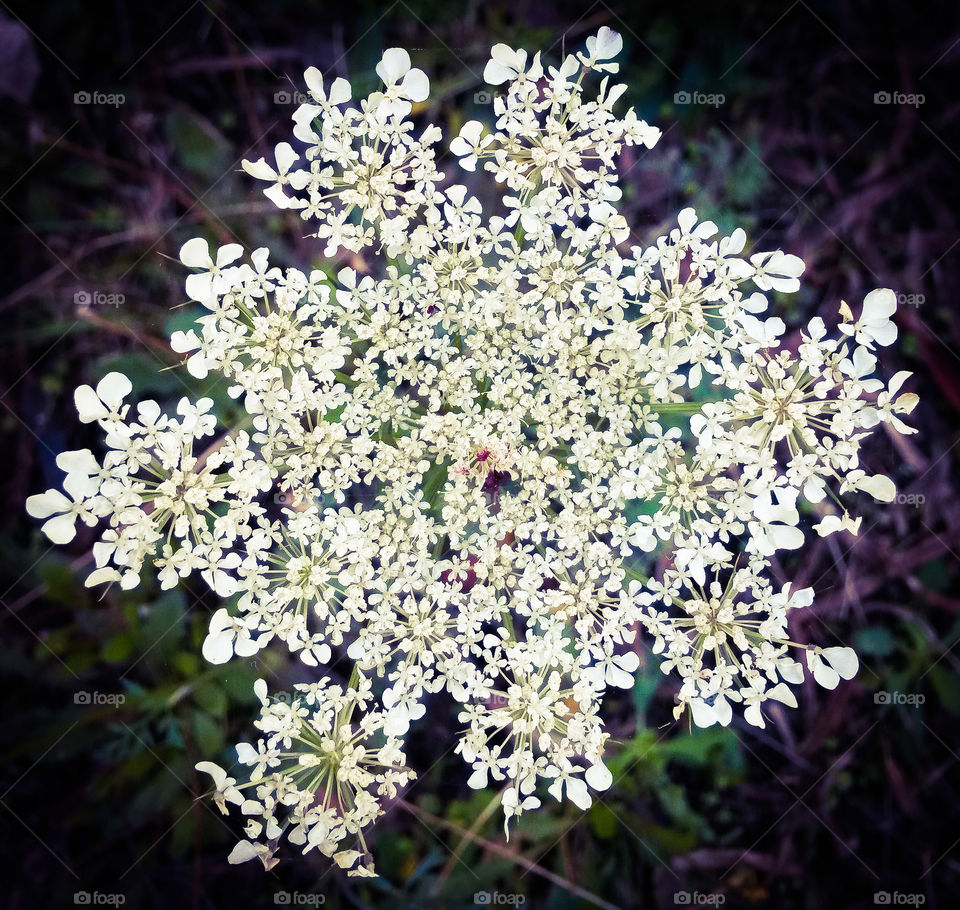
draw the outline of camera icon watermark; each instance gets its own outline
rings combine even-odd
[[[726,96],[722,93],[706,93],[698,91],[691,92],[684,90],[675,92],[673,100],[675,105],[697,105],[710,106],[716,108],[726,103]]]
[[[79,691],[74,693],[74,704],[81,706],[105,706],[118,707],[124,704],[126,699],[126,695],[122,693],[110,693],[95,691]]]
[[[126,102],[126,96],[122,93],[108,93],[97,91],[80,90],[74,93],[73,100],[74,104],[86,106],[110,106],[117,108]]]
[[[475,104],[482,105],[487,105],[492,104],[495,98],[498,97],[498,93],[492,92],[485,90],[481,90],[474,93],[473,100]]]
[[[926,102],[924,93],[905,93],[897,91],[892,92],[884,91],[879,91],[874,94],[874,104],[889,106],[887,105],[898,106],[903,105],[910,106],[917,108]]]
[[[86,891],[79,891],[74,893],[74,904],[80,906],[108,906],[119,907],[125,904],[126,898],[125,894],[116,892],[111,893],[96,891],[92,892]]]
[[[285,491],[278,491],[273,494],[273,502],[278,505],[289,508],[300,510],[313,506],[318,508],[322,507],[322,496],[305,494],[301,492],[287,490]]]
[[[291,90],[280,90],[274,93],[273,99],[275,104],[282,105],[300,105],[312,102],[312,98],[308,95],[299,91]]]
[[[92,291],[83,289],[74,292],[73,301],[76,306],[86,307],[99,306],[108,306],[119,307],[125,303],[125,295],[116,293],[107,293],[96,290]]]
[[[878,705],[887,705],[917,707],[922,706],[925,702],[926,696],[921,693],[890,692],[882,690],[874,693],[874,703]]]
[[[926,902],[926,896],[921,893],[914,893],[879,891],[874,894],[874,904],[882,906],[923,906]]]
[[[284,906],[296,906],[315,907],[325,904],[326,896],[322,894],[299,892],[278,891],[274,893],[274,904]]]
[[[302,692],[298,691],[278,690],[270,693],[269,699],[271,704],[283,704],[292,707],[296,704],[302,703],[304,697]],[[287,892],[276,892],[280,894]]]
[[[474,904],[480,906],[513,906],[518,907],[523,905],[526,900],[526,896],[515,892],[482,891],[474,893]]]
[[[726,895],[717,893],[693,891],[679,891],[674,893],[674,904],[685,906],[722,906],[726,900]]]

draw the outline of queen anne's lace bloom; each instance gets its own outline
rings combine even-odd
[[[827,689],[855,676],[858,660],[848,647],[808,648],[803,662],[788,634],[789,612],[810,606],[814,592],[770,580],[770,557],[803,544],[802,511],[819,513],[818,534],[858,529],[839,496],[857,490],[889,502],[894,483],[866,471],[859,453],[866,432],[884,421],[901,434],[917,396],[899,393],[907,374],[873,379],[877,347],[895,340],[893,291],[869,293],[858,318],[843,303],[838,337],[812,318],[793,351],[781,344],[785,323],[767,314],[767,291],[795,292],[804,263],[781,250],[744,255],[745,232],[724,236],[688,208],[652,247],[628,246],[615,159],[624,145],[654,146],[660,134],[631,111],[613,113],[624,88],[604,76],[592,101],[583,85],[592,72],[616,73],[621,36],[605,28],[556,68],[503,45],[494,46],[485,77],[505,89],[495,100],[493,129],[470,120],[449,146],[465,171],[487,171],[504,188],[503,210],[488,217],[465,185],[446,185],[436,163],[437,127],[416,131],[408,116],[428,95],[428,80],[402,49],[389,49],[376,69],[385,87],[350,107],[351,85],[305,73],[311,99],[292,115],[302,151],[280,142],[274,160],[244,163],[276,205],[297,212],[331,254],[342,249],[390,258],[378,276],[344,268],[336,277],[270,265],[268,251],[189,240],[182,249],[187,296],[205,310],[194,328],[171,338],[193,376],[223,375],[248,416],[241,426],[219,434],[209,400],[181,401],[170,415],[151,400],[129,405],[130,382],[116,372],[75,394],[79,417],[103,428],[108,451],[99,463],[89,450],[63,453],[64,489],[29,498],[28,509],[55,543],[71,541],[76,520],[105,526],[89,581],[135,586],[148,560],[165,588],[196,572],[228,603],[213,615],[203,653],[213,663],[251,656],[278,638],[318,677],[281,698],[258,682],[260,739],[236,748],[250,774],[242,785],[208,761],[220,808],[235,804],[249,821],[230,862],[258,857],[269,868],[281,835],[306,852],[316,847],[354,874],[371,874],[364,830],[410,779],[402,741],[434,692],[453,696],[465,731],[455,749],[471,767],[470,787],[500,786],[506,821],[539,804],[538,792],[585,807],[610,784],[600,706],[608,687],[630,688],[639,663],[636,630],[648,632],[664,671],[680,675],[676,717],[689,708],[697,725],[729,724],[735,711],[762,728],[767,700],[793,706],[804,667]],[[673,555],[661,578],[647,580],[634,566],[654,550]],[[331,680],[346,660],[353,665],[349,682]]]

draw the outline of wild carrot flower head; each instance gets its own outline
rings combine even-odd
[[[149,563],[165,589],[196,572],[225,602],[213,615],[203,654],[215,664],[282,642],[302,662],[305,682],[288,695],[270,695],[260,681],[259,739],[236,747],[244,782],[209,761],[197,766],[212,776],[219,806],[238,805],[247,823],[230,861],[258,858],[269,868],[281,836],[305,852],[317,848],[353,874],[371,874],[365,831],[412,777],[402,742],[439,692],[457,702],[462,734],[456,745],[472,787],[499,786],[507,823],[548,796],[586,808],[609,784],[601,703],[608,688],[631,688],[643,635],[665,671],[679,678],[676,709],[699,725],[730,724],[735,712],[762,728],[769,700],[792,707],[805,668],[827,689],[857,673],[856,655],[846,647],[804,648],[789,638],[790,614],[810,606],[814,592],[771,579],[770,560],[805,543],[804,511],[817,513],[816,534],[858,529],[841,498],[857,490],[887,502],[896,494],[891,479],[868,472],[860,451],[868,432],[883,422],[902,434],[917,397],[900,391],[909,374],[877,379],[878,349],[896,340],[894,292],[874,290],[856,311],[842,303],[837,333],[812,318],[794,348],[784,345],[785,322],[768,314],[769,292],[796,292],[804,263],[783,250],[748,252],[742,229],[725,236],[687,207],[651,246],[631,244],[616,161],[624,146],[655,147],[661,132],[619,104],[626,87],[613,82],[621,37],[606,27],[556,66],[501,44],[493,47],[485,78],[499,87],[491,126],[469,120],[448,147],[471,182],[489,176],[502,191],[494,213],[438,166],[442,131],[410,119],[430,91],[427,77],[401,48],[387,50],[377,68],[383,88],[355,102],[350,83],[305,72],[310,99],[293,114],[293,139],[244,168],[278,207],[296,212],[329,257],[343,249],[384,264],[366,274],[344,267],[335,277],[271,263],[268,250],[190,240],[181,249],[187,296],[203,310],[194,327],[170,339],[192,375],[220,374],[247,417],[236,427],[218,427],[210,399],[181,400],[171,415],[151,400],[132,404],[130,380],[115,372],[75,393],[79,417],[105,433],[105,454],[63,452],[64,490],[32,496],[27,507],[55,543],[71,541],[77,521],[103,528],[89,582],[135,587]],[[666,557],[667,570],[647,579],[648,553]]]

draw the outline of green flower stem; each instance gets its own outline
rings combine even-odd
[[[704,402],[670,402],[656,403],[650,402],[649,405],[653,410],[659,414],[666,414],[689,415],[701,413]]]

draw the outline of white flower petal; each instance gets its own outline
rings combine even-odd
[[[76,534],[75,522],[75,518],[73,514],[63,514],[51,518],[42,526],[42,530],[51,541],[55,544],[62,545],[68,543],[73,540]]]
[[[26,500],[26,511],[32,518],[44,519],[72,508],[72,502],[57,489],[49,489],[45,493],[32,495]]]
[[[179,255],[180,261],[185,265],[192,268],[204,269],[208,269],[214,264],[210,256],[207,241],[201,237],[196,237],[189,240],[181,247]]]
[[[866,491],[877,500],[881,502],[892,502],[896,496],[896,487],[892,480],[885,475],[878,474],[861,478],[856,484],[857,489]]]
[[[115,408],[132,390],[132,383],[124,374],[117,372],[110,372],[101,379],[97,386],[96,392],[99,398],[106,404]]]
[[[346,102],[351,99],[352,91],[350,82],[344,78],[339,77],[331,84],[328,100],[332,105],[338,105]]]
[[[245,172],[256,179],[272,181],[277,180],[277,173],[262,157],[254,162],[246,160],[242,161],[241,166]]]
[[[587,784],[594,790],[601,791],[608,789],[612,782],[612,774],[606,766],[599,761],[587,768],[585,775],[585,779]]]
[[[256,764],[259,758],[257,750],[250,744],[245,742],[241,742],[236,745],[236,750],[239,761],[245,765]]]
[[[700,699],[691,699],[688,703],[691,709],[693,719],[695,726],[706,728],[718,722],[719,718],[714,708]]]
[[[241,864],[257,857],[258,851],[255,845],[249,841],[244,840],[237,843],[228,857],[228,863],[233,864]]]
[[[874,290],[867,294],[864,300],[861,318],[861,322],[879,322],[887,319],[895,313],[897,308],[897,298],[893,290],[885,288]]]
[[[596,37],[587,41],[588,48],[593,56],[601,60],[609,59],[618,55],[623,47],[623,40],[620,34],[606,26],[602,26],[597,33]],[[589,47],[592,41],[594,47]]]
[[[419,69],[412,69],[405,76],[402,83],[402,88],[405,96],[414,102],[423,102],[429,97],[429,80],[425,73]]]
[[[233,657],[233,635],[228,632],[207,635],[202,648],[202,654],[209,663],[216,664],[222,664],[227,662]]]
[[[221,789],[227,777],[226,772],[220,766],[208,761],[201,761],[194,765],[196,771],[208,774],[213,778],[214,784],[217,789]]]
[[[56,461],[57,466],[66,473],[89,475],[97,472],[99,468],[95,458],[89,449],[81,449],[83,450],[64,451],[57,456]]]
[[[376,66],[376,73],[388,87],[395,84],[410,70],[411,62],[408,52],[402,48],[392,48],[385,51],[381,60]]]
[[[584,781],[577,778],[568,778],[565,782],[567,797],[581,810],[586,811],[592,804],[592,798]]]
[[[78,413],[81,423],[89,423],[107,417],[110,413],[91,386],[84,385],[77,388],[74,393],[74,400]]]
[[[279,174],[286,174],[294,163],[299,160],[299,156],[294,150],[290,144],[286,142],[280,142],[275,148],[275,156]]]
[[[842,679],[849,680],[856,676],[859,669],[859,662],[856,652],[850,647],[832,647],[821,650],[821,657],[826,660]]]

